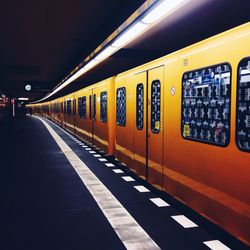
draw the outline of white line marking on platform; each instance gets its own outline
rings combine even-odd
[[[150,190],[149,190],[145,187],[141,185],[137,186],[134,186],[135,190],[136,189],[140,192],[150,192]]]
[[[93,154],[97,152],[95,151],[89,151],[89,153]]]
[[[128,182],[135,181],[132,177],[128,176],[123,176],[122,178],[126,181]]]
[[[114,169],[112,170],[116,173],[124,173],[122,170],[118,169]]]
[[[86,146],[82,146],[83,148],[87,148],[89,146],[84,145]]]
[[[164,207],[171,206],[169,204],[160,198],[151,198],[150,200],[156,205],[159,207]]]
[[[210,249],[215,250],[232,250],[218,240],[213,240],[204,242],[202,242],[210,248]]]
[[[42,119],[38,118],[45,126],[75,170],[90,193],[95,200],[105,216],[124,245],[128,249],[146,249],[150,250],[156,249],[160,249],[159,247],[130,214],[105,186],[94,174],[81,160],[52,128],[49,124]]]
[[[108,167],[114,167],[115,165],[111,163],[106,163],[104,164]]]
[[[85,150],[90,151],[92,149],[90,148],[85,148]]]
[[[198,225],[193,222],[185,216],[183,215],[179,215],[175,216],[171,216],[172,218],[185,228],[189,228],[198,227]]]
[[[98,158],[99,161],[104,162],[108,160],[104,158]]]
[[[97,157],[103,157],[99,154],[95,154],[92,156]]]

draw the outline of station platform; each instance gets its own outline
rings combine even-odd
[[[138,249],[203,250],[249,249],[248,247],[173,198],[155,189],[129,171],[118,162],[101,151],[80,140],[47,119],[32,116],[24,118],[20,121],[13,131],[1,133],[1,190],[5,190],[2,197],[4,234],[0,249],[15,250],[37,250],[58,249],[62,250],[103,249]]]

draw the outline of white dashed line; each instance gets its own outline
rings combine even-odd
[[[204,242],[202,242],[210,248],[210,249],[215,250],[232,250],[218,240],[213,240]]]
[[[85,148],[85,150],[90,151],[92,149],[90,148]]]
[[[189,228],[198,227],[198,225],[193,222],[185,216],[183,215],[179,215],[175,216],[171,216],[174,220],[178,222],[179,224],[185,228]]]
[[[115,165],[111,163],[106,163],[105,165],[108,167],[114,167]]]
[[[89,153],[93,154],[97,152],[95,151],[89,151]]]
[[[138,190],[140,192],[150,192],[150,190],[149,190],[145,187],[140,185],[138,186],[134,186],[134,188]]]
[[[92,156],[97,157],[101,157],[101,155],[99,154],[95,154]]]
[[[169,204],[160,198],[151,198],[150,200],[156,205],[159,207],[164,207],[171,206]]]
[[[112,170],[116,173],[124,173],[122,170],[118,169],[114,169]]]
[[[39,117],[38,119],[41,120],[52,136],[72,166],[75,170],[90,193],[95,200],[105,216],[124,245],[126,249],[149,249],[147,250],[156,249],[160,249],[159,247],[130,214],[105,186],[94,174],[70,148],[54,130],[49,124]]]
[[[128,176],[123,176],[122,178],[126,181],[128,182],[135,181],[132,177]]]
[[[104,158],[98,158],[99,161],[104,162],[108,160]]]
[[[85,145],[81,147],[86,148],[89,147]]]

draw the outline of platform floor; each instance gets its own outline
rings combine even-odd
[[[51,249],[55,250],[110,249],[139,249],[200,250],[213,249],[217,250],[236,249],[247,249],[246,246],[181,204],[173,198],[154,189],[128,171],[103,153],[79,140],[50,121],[32,116],[20,120],[13,131],[0,133],[1,137],[1,154],[0,158],[1,172],[1,190],[4,190],[1,202],[3,209],[2,217],[4,233],[1,238],[0,249],[9,250],[44,250]]]

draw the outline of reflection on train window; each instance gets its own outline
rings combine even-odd
[[[218,65],[196,70],[191,72],[184,73],[182,80],[182,132],[183,138],[212,144],[220,146],[225,146],[229,143],[230,129],[230,106],[231,84],[231,72],[230,65],[225,63],[225,64]]]
[[[92,97],[90,94],[89,99],[89,118],[92,119]]]
[[[76,99],[73,99],[73,115],[76,115]]]
[[[237,95],[237,114],[236,135],[236,140],[238,147],[242,150],[250,152],[250,58],[246,58],[241,61],[238,68],[238,72]]]
[[[85,119],[86,119],[86,96],[84,96],[80,99],[82,99],[81,110],[81,117]]]
[[[158,80],[156,80],[152,82],[151,89],[151,131],[154,133],[159,133],[160,129],[160,81]]]
[[[125,126],[126,124],[126,88],[124,87],[120,87],[122,88],[118,88],[116,92],[116,121],[117,125]]]
[[[142,83],[141,83],[137,85],[136,90],[136,125],[137,129],[141,130],[143,129],[143,125],[144,105],[144,88]]]
[[[93,119],[96,119],[96,94],[94,94],[93,99]]]
[[[67,100],[67,106],[66,104],[67,108],[67,114],[70,115],[71,115],[71,100]]]
[[[107,91],[103,91],[105,92],[101,92],[100,97],[100,116],[101,122],[107,122]]]

